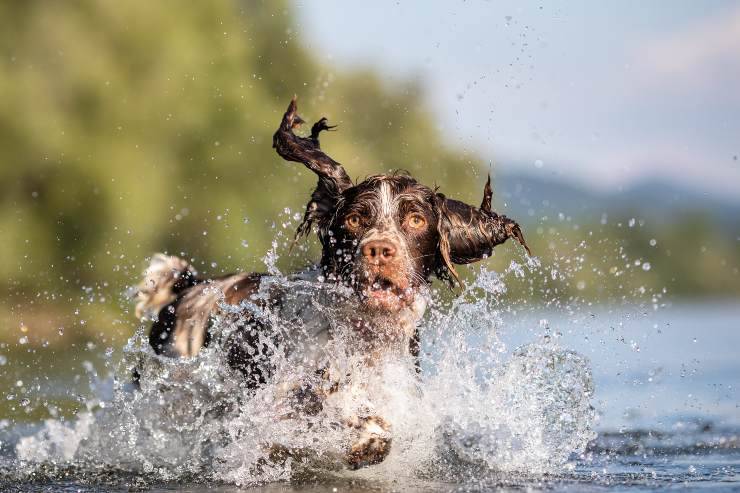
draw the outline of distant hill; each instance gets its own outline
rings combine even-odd
[[[733,235],[740,235],[740,203],[707,195],[658,180],[643,181],[617,192],[607,193],[589,189],[555,178],[540,177],[525,173],[501,172],[494,179],[494,195],[500,205],[504,204],[508,214],[525,222],[546,216],[555,218],[559,213],[586,221],[599,221],[604,213],[611,217],[636,217],[648,221],[673,222],[680,221],[682,216],[689,213],[704,216]]]

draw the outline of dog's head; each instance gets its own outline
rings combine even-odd
[[[412,303],[420,288],[428,283],[431,275],[450,281],[458,278],[454,265],[475,262],[491,254],[493,248],[510,237],[515,238],[528,250],[518,223],[492,211],[490,180],[486,183],[482,204],[479,208],[451,199],[402,173],[372,176],[357,184],[353,183],[342,166],[321,151],[318,137],[321,131],[332,129],[323,118],[313,125],[310,137],[298,137],[292,131],[304,121],[297,115],[295,99],[290,104],[273,139],[273,146],[284,159],[302,163],[318,175],[319,179],[297,234],[308,234],[315,223],[323,247],[322,266],[327,276],[352,286],[367,309],[394,312]]]
[[[321,233],[323,246],[323,265],[344,281],[351,284],[368,308],[394,311],[411,302],[420,287],[428,281],[430,274],[440,269],[438,222],[435,193],[408,176],[398,174],[374,176],[343,191],[336,205],[335,213],[327,219],[326,234]]]

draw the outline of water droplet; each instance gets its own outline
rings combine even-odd
[[[650,246],[656,246],[657,242],[654,238],[649,241]]]
[[[645,271],[649,271],[651,268],[651,264],[648,262],[644,262],[642,265],[642,270]]]

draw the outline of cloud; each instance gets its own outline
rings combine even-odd
[[[596,161],[597,166],[603,170],[611,170],[616,182],[625,184],[643,179],[657,178],[690,188],[700,193],[716,196],[722,196],[740,204],[740,189],[737,185],[740,181],[740,165],[730,156],[720,156],[715,150],[694,148],[692,149],[680,148],[669,142],[656,142],[644,149],[627,149],[615,152]]]
[[[676,90],[681,92],[712,91],[720,91],[721,98],[731,98],[740,103],[740,92],[736,88],[740,86],[740,7],[720,15],[706,18],[687,28],[644,44],[637,55],[636,65],[644,80],[648,85],[660,87],[665,90]]]

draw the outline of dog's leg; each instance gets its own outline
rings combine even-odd
[[[382,462],[387,456],[390,451],[392,438],[390,424],[380,416],[369,413],[360,415],[352,415],[342,420],[344,425],[350,433],[350,440],[348,448],[343,459],[350,468],[357,469]],[[320,394],[320,399],[323,400],[341,394],[341,386],[340,382],[331,378],[331,373],[327,367],[321,372],[321,376],[326,386]]]

